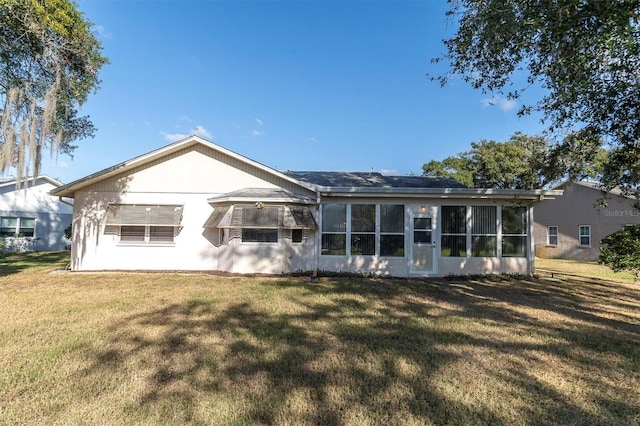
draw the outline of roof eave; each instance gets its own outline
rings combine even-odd
[[[265,204],[297,204],[312,205],[316,204],[315,200],[289,197],[267,197],[252,196],[248,197],[214,197],[207,200],[208,204],[237,204],[256,203],[261,202]]]
[[[63,184],[57,180],[50,177],[46,175],[41,175],[34,177],[30,177],[22,181],[27,183],[27,188],[31,184],[36,182],[37,180],[42,179],[48,182],[57,187],[61,187]],[[0,187],[2,187],[14,185],[14,186],[18,183],[18,179],[12,179],[5,182],[0,183]]]
[[[498,189],[464,188],[355,188],[333,187],[324,187],[319,189],[320,195],[324,197],[385,197],[422,198],[427,197],[431,198],[468,199],[522,199],[533,200],[552,199],[563,194],[563,190],[520,190]]]
[[[244,163],[249,164],[261,170],[314,192],[315,188],[304,182],[302,182],[276,170],[225,148],[194,135],[188,137],[145,154],[107,168],[57,188],[51,192],[53,195],[73,198],[74,192],[95,182],[108,178],[139,166],[148,162],[196,144],[201,144],[215,150]]]

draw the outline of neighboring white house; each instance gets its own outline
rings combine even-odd
[[[73,238],[71,270],[188,270],[278,274],[302,271],[330,271],[402,276],[430,276],[454,274],[510,273],[532,274],[534,264],[533,225],[533,204],[542,198],[560,196],[562,191],[469,189],[452,180],[441,178],[384,176],[378,173],[308,172],[281,172],[197,137],[190,137],[52,190],[53,195],[74,198]]]
[[[534,231],[534,237],[537,256],[544,258],[557,258],[579,260],[598,260],[600,253],[600,241],[612,233],[623,229],[625,225],[640,225],[640,211],[637,207],[638,199],[625,196],[618,190],[604,192],[595,183],[566,181],[554,188],[564,190],[564,195],[556,199],[544,200],[536,206],[536,217]]]
[[[70,201],[66,201],[54,196],[50,195],[50,191],[63,185],[56,180],[44,175],[17,183],[15,179],[11,179],[0,181],[0,239],[4,244],[4,251],[46,251],[63,250],[70,245],[70,241],[65,238],[64,233],[65,228],[71,224],[73,209]]]

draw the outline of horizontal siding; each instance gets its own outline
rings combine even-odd
[[[244,188],[282,188],[289,191],[311,195],[311,192],[285,179],[280,178],[267,171],[261,169],[207,147],[197,145],[170,154],[141,166],[121,175],[115,176],[96,183],[87,189],[91,191],[102,192],[174,192],[212,194],[221,194]]]

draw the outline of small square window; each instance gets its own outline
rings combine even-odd
[[[302,243],[303,239],[303,230],[301,229],[294,229],[291,231],[291,235],[292,243]]]

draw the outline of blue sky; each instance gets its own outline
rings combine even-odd
[[[468,150],[471,141],[486,139],[505,141],[516,131],[536,135],[543,127],[536,117],[517,118],[518,104],[478,91],[458,79],[443,88],[426,76],[447,70],[430,62],[445,50],[441,40],[451,34],[455,26],[445,18],[446,1],[170,1],[80,0],[79,7],[94,25],[111,63],[101,70],[102,85],[82,108],[98,128],[95,138],[80,141],[73,157],[44,158],[42,173],[67,183],[163,146],[190,134],[197,134],[224,147],[278,170],[377,171],[389,174],[420,174],[423,163]]]

